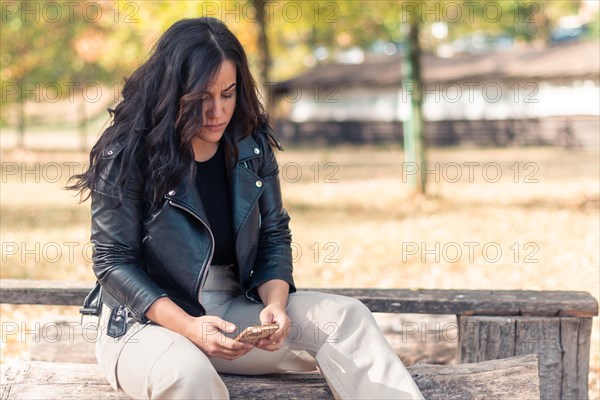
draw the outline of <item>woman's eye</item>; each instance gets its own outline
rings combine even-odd
[[[234,95],[234,93],[226,93],[228,94],[224,94],[221,96],[225,99],[229,99],[233,97]]]

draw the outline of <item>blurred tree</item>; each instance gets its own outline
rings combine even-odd
[[[409,116],[404,121],[403,137],[404,151],[404,165],[412,165],[418,173],[409,175],[408,183],[413,194],[422,195],[426,193],[426,165],[424,131],[424,124],[422,110],[423,97],[422,93],[423,83],[421,69],[421,45],[419,40],[422,17],[422,2],[413,2],[416,6],[414,10],[408,14],[406,28],[406,51],[403,60],[403,87],[412,89],[407,90],[409,97]]]
[[[585,38],[588,39],[593,39],[598,40],[599,37],[600,39],[600,12],[597,11],[594,16],[591,16],[590,19],[591,21],[589,23],[587,33],[585,34]]]
[[[40,81],[54,81],[57,77],[56,73],[45,68],[45,61],[51,56],[54,41],[48,33],[48,27],[42,23],[37,23],[32,16],[31,22],[25,21],[19,13],[3,9],[2,18],[2,33],[0,37],[0,46],[2,50],[0,72],[0,76],[2,83],[2,104],[12,104],[17,106],[17,116],[16,120],[18,136],[17,141],[17,147],[24,147],[24,136],[26,127],[25,108],[25,102],[28,96],[34,95],[36,100],[38,99]],[[4,112],[3,121],[8,117]]]
[[[325,2],[274,2],[273,12],[274,18],[270,19],[268,36],[272,61],[271,77],[280,80],[288,78],[319,62],[331,62],[342,52],[357,46],[365,52],[371,51],[377,43],[395,44],[401,50],[403,45],[401,22],[418,11],[421,28],[419,39],[423,51],[434,52],[440,43],[458,40],[477,40],[481,37],[492,37],[505,36],[519,41],[545,44],[549,42],[551,29],[555,27],[562,16],[576,14],[581,1],[542,1],[538,0],[523,2],[484,0],[468,2],[458,2],[451,0],[428,1],[364,0],[343,1],[334,0]],[[447,30],[446,36],[440,40],[433,36],[431,26],[436,23],[444,24]],[[292,4],[300,4],[300,12],[296,12]]]
[[[472,35],[495,36],[505,35],[521,42],[537,42],[543,44],[549,44],[551,30],[556,27],[560,18],[566,15],[576,14],[580,6],[580,0],[568,1],[544,1],[536,0],[524,2],[518,2],[487,0],[459,3],[449,0],[444,0],[430,3],[423,8],[432,12],[424,16],[424,21],[428,26],[434,22],[445,22],[448,27],[448,41],[471,37]],[[438,15],[437,21],[434,15]]]
[[[2,105],[12,104],[17,106],[16,120],[21,146],[26,127],[25,100],[40,99],[39,86],[49,84],[50,89],[68,85],[75,90],[81,90],[88,83],[108,85],[113,93],[120,93],[121,82],[146,58],[151,46],[165,29],[177,20],[204,15],[217,17],[225,21],[246,49],[251,66],[264,87],[271,85],[270,80],[288,79],[318,62],[329,62],[345,52],[358,49],[354,54],[367,53],[384,43],[388,53],[403,49],[402,23],[418,4],[420,32],[418,40],[421,51],[434,51],[438,45],[476,34],[492,36],[505,35],[521,41],[547,43],[551,30],[562,16],[576,14],[581,1],[554,1],[502,2],[483,0],[474,2],[436,1],[373,1],[367,0],[312,2],[296,2],[261,0],[195,1],[175,2],[58,2],[42,0],[33,2],[9,2],[2,5],[0,76],[2,80]],[[434,23],[446,24],[444,36],[439,38],[431,34]],[[88,117],[84,103],[80,108],[80,129],[84,133]],[[33,15],[21,12],[22,6],[39,10]],[[6,120],[8,107],[3,107],[2,120]],[[262,92],[268,98],[269,90]]]
[[[134,58],[131,54],[139,54],[139,42],[133,34],[123,35],[124,29],[113,23],[118,18],[119,2],[94,3],[94,8],[91,13],[89,4],[76,2],[62,3],[46,1],[11,3],[10,7],[3,5],[1,44],[2,49],[0,73],[2,80],[2,104],[17,106],[18,147],[23,147],[26,128],[25,106],[28,101],[36,104],[61,101],[78,103],[78,117],[82,148],[86,147],[87,123],[86,102],[100,101],[101,85],[115,85],[114,76],[129,69]],[[84,95],[92,86],[94,97]],[[122,53],[121,49],[130,50]]]
[[[375,42],[382,41],[399,43],[401,39],[400,24],[400,3],[396,1],[379,1],[375,2],[366,0],[336,1],[322,2],[275,2],[271,8],[273,16],[269,21],[269,34],[271,54],[273,61],[271,75],[276,80],[286,79],[319,62],[330,62],[343,52],[356,48],[368,51]]]
[[[256,8],[257,41],[260,76],[260,81],[263,86],[263,95],[266,106],[268,110],[271,106],[270,92],[268,87],[270,80],[271,59],[267,28],[268,26],[269,13],[267,5],[268,1],[264,0],[250,0],[250,4]]]

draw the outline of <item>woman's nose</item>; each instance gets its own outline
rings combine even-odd
[[[208,117],[215,118],[219,118],[224,112],[223,106],[224,106],[221,101],[218,100],[220,99],[211,98],[210,100],[206,101],[206,113]]]

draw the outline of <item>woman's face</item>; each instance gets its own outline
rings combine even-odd
[[[203,125],[201,130],[193,140],[198,148],[202,148],[208,150],[216,150],[217,145],[233,115],[236,103],[236,67],[231,61],[225,60],[221,65],[220,69],[217,71],[213,80],[207,84],[207,92],[203,99]]]

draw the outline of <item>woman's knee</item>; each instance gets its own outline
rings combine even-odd
[[[334,305],[330,308],[336,312],[334,313],[342,317],[350,317],[370,314],[369,309],[361,301],[356,298],[338,295],[330,295],[330,300]]]
[[[293,296],[292,307],[289,311],[292,322],[288,340],[291,344],[301,343],[303,348],[307,347],[316,351],[325,343],[335,343],[356,331],[359,326],[363,328],[376,324],[369,309],[361,302],[354,298],[344,296],[314,292],[306,292],[297,296]]]
[[[370,315],[370,311],[366,305],[356,298],[344,296],[339,296],[339,297],[344,299],[344,303],[345,307],[352,312],[357,313],[369,313]]]
[[[119,357],[117,368],[119,385],[129,396],[137,398],[160,399],[181,399],[228,398],[228,391],[207,356],[197,347],[185,337],[161,327],[151,325],[139,331],[137,335],[133,336],[131,342],[125,345]]]
[[[375,323],[371,312],[366,305],[359,300],[354,298],[343,296],[337,296],[340,303],[340,310],[338,319],[339,327],[345,326],[344,329],[355,329],[351,327],[358,325],[363,325],[373,323]]]
[[[369,318],[371,314],[370,310],[360,301],[355,298],[331,294],[319,293],[312,293],[308,292],[300,297],[294,299],[293,310],[290,310],[292,315],[292,321],[300,323],[302,326],[302,321],[304,321],[312,326],[315,324],[339,324],[348,319],[365,318]]]
[[[155,399],[225,399],[229,397],[227,388],[208,359],[203,353],[183,354],[176,351],[168,351],[155,362],[150,371],[150,383],[149,387],[151,391],[150,398]]]

